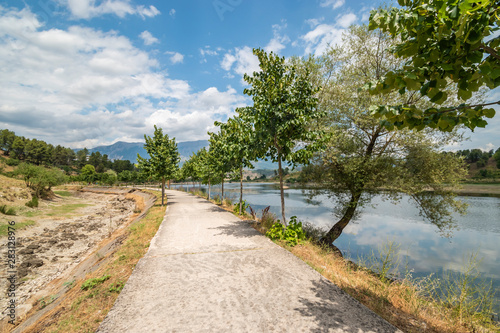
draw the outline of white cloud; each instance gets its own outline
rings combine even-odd
[[[337,21],[337,25],[338,25],[343,28],[347,28],[351,25],[357,20],[357,16],[355,14],[351,13],[347,14],[345,14],[338,17]]]
[[[273,34],[274,36],[270,41],[263,49],[267,52],[271,52],[278,53],[286,47],[285,43],[286,44],[290,42],[290,38],[285,34],[282,35],[282,31],[286,29],[288,27],[287,26],[286,22],[282,22],[282,26],[277,24],[272,26],[273,30]]]
[[[114,14],[121,18],[125,17],[127,15],[139,15],[144,18],[147,17],[153,17],[160,14],[160,11],[152,5],[147,8],[143,5],[135,6],[131,5],[130,0],[107,0],[96,6],[94,0],[67,0],[67,6],[73,16],[78,19],[87,19],[108,14]]]
[[[176,11],[175,9],[171,9],[169,12],[169,14],[170,16],[175,17]]]
[[[332,7],[332,9],[335,9],[340,7],[344,5],[345,4],[345,0],[322,0],[320,4],[321,7]]]
[[[142,39],[143,39],[145,45],[151,45],[155,43],[159,43],[159,40],[153,36],[150,32],[146,30],[141,33],[139,37]]]
[[[36,17],[28,10],[6,10],[0,7],[0,65],[2,72],[0,79],[0,128],[8,128],[17,134],[41,139],[50,143],[76,147],[91,146],[113,143],[118,138],[126,138],[130,141],[141,141],[145,133],[151,134],[151,123],[160,119],[154,117],[163,115],[162,110],[167,110],[179,117],[178,124],[187,127],[165,125],[181,141],[207,137],[206,130],[216,119],[224,120],[234,112],[234,108],[245,105],[246,99],[230,86],[223,92],[213,87],[201,92],[192,92],[188,82],[168,77],[166,73],[159,70],[159,62],[146,52],[135,47],[129,39],[114,32],[106,32],[79,26],[73,26],[66,29],[44,29]],[[171,59],[178,62],[183,55],[174,52]]]
[[[306,34],[300,37],[305,43],[305,54],[313,54],[319,55],[325,53],[328,49],[328,48],[341,42],[342,38],[343,29],[339,29],[335,26],[326,24],[320,24],[312,30]]]
[[[171,55],[170,60],[173,63],[171,64],[183,63],[184,57],[184,55],[180,54],[181,53],[168,51],[164,53]]]
[[[227,71],[233,70],[237,74],[242,76],[245,74],[252,75],[256,71],[260,70],[258,58],[253,54],[253,50],[247,46],[240,48],[235,48],[234,51],[231,51],[225,54],[223,59],[221,63],[222,68]]]

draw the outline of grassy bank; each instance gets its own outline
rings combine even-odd
[[[388,277],[398,261],[395,246],[390,244],[380,251],[375,258],[365,259],[365,266],[359,266],[337,254],[334,250],[321,246],[311,238],[302,241],[296,246],[291,246],[286,242],[277,240],[276,243],[300,258],[310,266],[366,306],[397,327],[406,332],[500,332],[500,326],[492,320],[493,304],[493,293],[488,283],[476,284],[479,274],[477,267],[478,261],[476,257],[471,258],[463,274],[454,276],[449,275],[438,278],[430,277],[418,280],[411,277],[411,272],[407,272],[397,280]],[[264,235],[276,220],[276,216],[266,211],[257,217],[256,214],[239,216],[243,219],[255,219],[254,227]],[[239,204],[226,200],[222,201],[217,197],[210,201],[234,213]],[[195,192],[194,194],[207,198],[205,192]],[[308,230],[308,235],[312,235],[315,230]]]
[[[81,279],[63,282],[67,289],[58,305],[45,314],[30,327],[22,332],[95,332],[111,308],[140,258],[147,252],[151,240],[156,233],[164,217],[165,207],[160,207],[161,197],[142,219],[134,223],[122,234],[117,236],[119,248],[106,255],[98,251],[94,254],[98,260],[98,268]],[[35,307],[41,309],[49,305],[56,300],[56,296],[39,299]],[[144,200],[136,200],[137,211],[144,211]],[[146,191],[159,198],[161,193],[154,191]]]

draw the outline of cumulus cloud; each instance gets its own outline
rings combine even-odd
[[[343,28],[347,28],[351,25],[357,20],[357,16],[356,15],[352,13],[347,13],[349,14],[345,14],[338,17],[337,21],[337,25],[338,25]]]
[[[167,51],[166,54],[171,55],[170,60],[173,63],[171,64],[183,63],[184,57],[185,56],[177,52]]]
[[[252,75],[253,72],[260,70],[258,58],[253,54],[253,49],[245,45],[244,47],[235,49],[225,54],[223,59],[221,63],[221,67],[228,72],[232,70],[237,74],[242,76],[245,74]]]
[[[153,36],[150,32],[146,30],[147,31],[143,31],[139,36],[143,41],[145,45],[151,45],[155,43],[159,43],[159,40]]]
[[[127,15],[138,15],[144,18],[147,17],[153,17],[160,14],[160,11],[155,7],[151,5],[148,8],[142,5],[136,6],[132,5],[129,0],[108,0],[104,1],[98,5],[95,4],[95,0],[67,0],[67,2],[62,1],[68,8],[74,18],[81,19],[87,19],[108,14],[113,14],[121,18],[125,17]]]
[[[191,140],[190,134],[197,133],[195,138],[207,138],[206,129],[216,119],[224,120],[234,112],[234,108],[244,104],[245,98],[229,87],[223,92],[211,87],[201,92],[192,92],[189,82],[168,77],[167,73],[159,69],[158,61],[146,52],[135,47],[129,39],[114,31],[106,32],[80,26],[72,26],[66,29],[45,28],[29,10],[7,10],[0,7],[0,65],[4,73],[0,77],[0,128],[8,128],[20,135],[38,138],[54,144],[61,144],[73,147],[93,146],[113,143],[118,138],[141,142],[145,133],[150,134],[152,122],[166,123],[160,116],[165,114],[159,111],[167,110],[179,117],[178,123],[187,125],[185,132],[181,126],[175,128],[175,134],[180,141]],[[178,63],[183,55],[173,52],[172,61]],[[199,122],[187,121],[200,118]]]

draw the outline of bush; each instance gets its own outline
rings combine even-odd
[[[272,213],[269,212],[270,206],[269,206],[262,210],[261,220],[260,218],[261,226],[267,230],[268,230],[276,223],[277,219],[276,215]]]
[[[26,206],[30,208],[33,208],[38,207],[39,204],[38,199],[36,196],[33,196],[31,200],[25,203]]]
[[[242,216],[245,213],[249,206],[249,203],[248,205],[244,199],[242,202]],[[233,208],[233,212],[236,214],[239,214],[240,212],[240,206],[239,202],[235,204]]]
[[[286,242],[291,246],[297,245],[300,241],[305,240],[306,236],[302,228],[302,222],[298,222],[296,216],[292,216],[289,223],[287,227],[284,227],[279,221],[274,224],[265,235],[274,240],[278,239]]]
[[[5,215],[16,215],[14,208],[9,208],[5,205],[1,205],[0,208],[0,212],[4,214]]]
[[[17,159],[13,159],[13,158],[11,159],[7,159],[5,163],[10,166],[18,166],[20,163],[21,162]]]

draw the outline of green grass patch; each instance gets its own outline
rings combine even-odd
[[[0,236],[6,236],[8,233],[9,227],[17,230],[21,229],[34,225],[36,222],[32,220],[26,220],[28,221],[20,222],[16,222],[15,225],[12,226],[7,223],[2,221],[0,225]]]
[[[55,194],[60,196],[63,197],[68,197],[72,196],[72,193],[68,191],[64,191],[63,190],[59,191],[54,191]]]
[[[11,216],[17,215],[13,207],[9,208],[5,205],[0,205],[0,213],[4,214],[5,215],[13,215]]]
[[[89,279],[84,282],[81,287],[81,290],[88,290],[93,289],[107,280],[112,276],[109,275],[104,275],[106,276],[101,276],[103,277]]]
[[[48,216],[53,216],[66,215],[72,213],[77,209],[85,207],[90,206],[89,204],[66,204],[64,205],[51,207],[51,212],[46,214]]]

